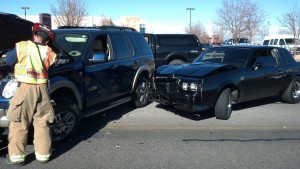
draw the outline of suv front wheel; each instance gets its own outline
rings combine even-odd
[[[54,122],[49,125],[51,131],[52,137],[52,141],[55,143],[61,142],[65,140],[71,136],[73,134],[74,134],[78,127],[80,122],[80,115],[78,106],[71,100],[67,98],[59,98],[55,100],[54,110],[55,108],[55,117]]]

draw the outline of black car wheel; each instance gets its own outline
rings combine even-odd
[[[293,80],[286,90],[282,96],[282,100],[285,102],[294,104],[299,102],[300,100],[300,78],[297,78]]]
[[[74,134],[78,127],[80,122],[79,108],[78,107],[72,100],[65,98],[60,98],[55,100],[56,105],[54,106],[55,112],[55,117],[54,122],[50,124],[50,128],[52,136],[52,141],[55,143],[63,141],[70,137],[73,133]]]
[[[223,90],[220,95],[215,105],[215,115],[217,119],[228,120],[230,118],[232,110],[232,102],[231,91],[228,87],[227,89]]]
[[[139,108],[143,107],[147,105],[149,101],[149,90],[148,81],[144,78],[143,77],[139,79],[136,87],[134,92],[133,99],[134,105],[138,108]]]

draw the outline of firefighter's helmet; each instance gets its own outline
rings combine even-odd
[[[46,40],[50,40],[53,41],[55,37],[55,35],[53,31],[48,27],[45,25],[39,23],[35,23],[32,28],[33,33],[41,36]]]

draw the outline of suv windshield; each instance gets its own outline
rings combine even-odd
[[[55,42],[65,51],[71,55],[74,59],[79,59],[81,58],[87,44],[89,36],[85,34],[56,34]]]

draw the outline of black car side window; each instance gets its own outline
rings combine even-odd
[[[259,50],[257,51],[256,51],[253,58],[252,67],[274,67],[278,65],[278,60],[277,62],[276,56],[277,52],[273,50]]]
[[[275,58],[271,56],[266,56],[268,57],[264,56],[260,56],[256,58],[256,60],[255,64],[259,63],[260,65],[261,63],[262,67],[273,67],[277,65],[276,60]]]

